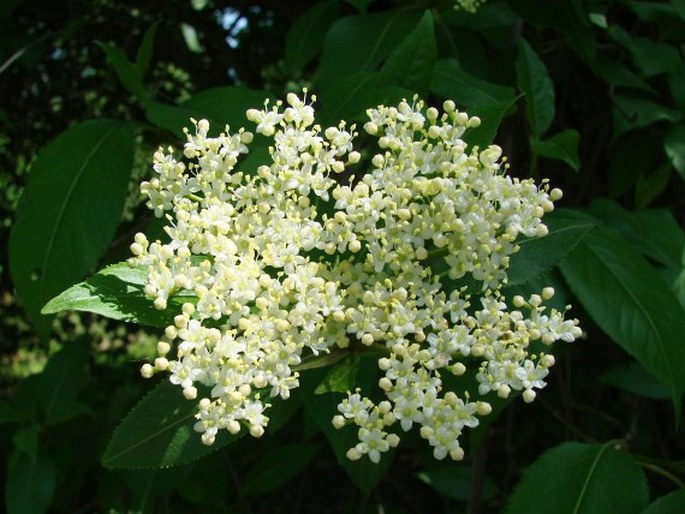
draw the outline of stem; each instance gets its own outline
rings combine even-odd
[[[639,464],[646,469],[647,469],[666,478],[678,486],[678,488],[685,488],[685,483],[673,474],[669,472],[661,467],[654,464],[649,463],[638,460]]]

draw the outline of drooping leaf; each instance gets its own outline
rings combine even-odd
[[[183,396],[179,387],[164,380],[148,393],[128,414],[114,432],[101,460],[104,466],[111,469],[163,468],[185,464],[217,450],[238,439],[245,433],[245,429],[236,435],[232,435],[226,430],[220,430],[212,446],[202,445],[200,434],[193,429],[198,402],[186,400]]]
[[[545,65],[528,43],[523,38],[519,44],[519,48],[516,63],[517,83],[519,91],[525,93],[526,109],[527,118],[533,134],[538,137],[544,133],[550,126],[554,118],[555,110],[554,86],[550,78]]]
[[[542,455],[527,471],[511,497],[505,513],[510,514],[556,514],[561,512],[579,514],[624,514],[628,512],[638,512],[646,505],[648,497],[646,479],[638,463],[629,455],[615,447],[617,443],[611,442],[601,445],[594,445],[571,442],[567,442],[553,448]]]
[[[430,88],[435,60],[437,56],[437,49],[432,15],[430,11],[426,11],[416,26],[389,56],[380,69],[381,81],[390,85],[402,87],[413,91],[421,96],[425,96]]]
[[[48,302],[43,309],[43,313],[50,314],[68,310],[74,310],[97,313],[112,319],[127,321],[149,326],[160,327],[165,327],[173,323],[173,316],[178,313],[171,308],[161,311],[154,308],[151,301],[144,295],[144,288],[146,281],[146,271],[141,268],[131,268],[125,261],[105,268],[85,281],[71,287]]]
[[[72,127],[53,140],[39,155],[32,166],[29,179],[17,209],[17,218],[11,232],[9,245],[10,269],[14,284],[28,316],[41,335],[45,335],[49,329],[49,318],[40,315],[40,308],[53,296],[79,280],[95,265],[109,245],[121,215],[133,160],[134,140],[133,128],[129,123],[107,120],[98,120],[83,123]]]
[[[247,496],[254,496],[275,490],[295,477],[305,469],[320,450],[320,446],[312,443],[297,443],[278,446],[270,450],[251,467],[241,488],[241,492]]]
[[[417,24],[424,12],[417,10],[400,9],[370,14],[363,14],[346,17],[335,22],[327,34],[316,80],[316,88],[322,96],[327,89],[356,72],[375,70],[378,66],[400,43],[404,38]]]
[[[157,102],[151,102],[147,107],[145,113],[147,119],[153,124],[174,133],[181,138],[185,138],[183,128],[192,126],[190,118],[198,120],[207,119],[210,123],[210,132],[217,135],[224,130],[227,123],[236,133],[240,126],[250,130],[252,125],[246,118],[246,111],[250,108],[261,108],[268,94],[261,91],[239,87],[218,87],[202,91],[177,106],[168,105]]]
[[[5,505],[7,514],[41,514],[47,511],[55,491],[56,483],[56,475],[54,463],[47,456],[39,455],[34,459],[26,455],[20,455],[9,467],[7,480],[5,484]]]
[[[564,209],[560,209],[547,215],[542,219],[548,228],[548,235],[541,238],[527,238],[517,242],[521,249],[512,255],[508,269],[509,285],[522,284],[542,274],[563,260],[597,224],[592,218],[575,211]]]
[[[532,137],[530,142],[532,150],[540,156],[563,161],[567,164],[575,171],[579,171],[581,163],[578,154],[578,145],[580,137],[579,133],[573,129],[566,129],[545,140]]]
[[[659,498],[649,505],[641,514],[682,514],[685,510],[685,488],[673,492]],[[685,3],[682,8],[684,8],[683,17],[685,20]]]
[[[629,353],[654,376],[669,389],[676,412],[680,413],[682,393],[685,389],[685,375],[681,371],[685,366],[685,347],[682,343],[682,336],[685,332],[685,312],[668,285],[656,271],[644,260],[639,251],[609,228],[599,228],[587,234],[584,238],[560,265],[563,275],[587,312],[610,338]]]
[[[440,59],[435,63],[431,91],[439,95],[453,100],[457,105],[462,106],[471,114],[471,107],[490,105],[505,102],[510,102],[514,97],[514,92],[512,88],[491,83],[476,77],[464,71],[454,59]]]
[[[315,4],[298,18],[288,32],[285,45],[285,59],[288,69],[293,72],[302,70],[322,49],[326,33],[331,24],[337,19],[339,10],[339,2],[335,0],[325,0]]]

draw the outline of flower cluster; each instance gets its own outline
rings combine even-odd
[[[168,219],[169,243],[149,242],[143,234],[136,234],[130,264],[147,268],[146,294],[158,309],[179,307],[178,314],[158,345],[159,357],[141,369],[144,376],[167,370],[189,400],[198,398],[198,385],[204,385],[195,427],[205,444],[212,444],[220,429],[236,433],[244,426],[257,438],[265,431],[270,398],[287,399],[299,382],[298,366],[304,357],[351,347],[362,352],[368,347],[381,348],[379,391],[384,399],[376,403],[358,389],[347,394],[332,421],[334,426],[357,425],[359,443],[347,452],[351,460],[366,455],[374,462],[400,441],[399,433],[417,425],[438,459],[463,457],[458,436],[492,410],[488,403],[446,388],[446,374],[462,376],[469,366],[474,370],[480,397],[493,392],[502,397],[520,390],[525,401],[532,401],[554,362],[552,355],[530,350],[532,342],[574,341],[581,333],[576,320],[564,320],[564,313],[543,305],[555,293],[551,287],[529,297],[506,298],[501,290],[507,281],[507,268],[518,236],[545,236],[547,229],[540,219],[562,192],[505,175],[499,147],[468,148],[461,136],[481,121],[457,110],[451,100],[444,103],[442,112],[417,100],[369,110],[364,130],[378,140],[379,152],[366,158],[353,148],[356,126],[319,127],[305,91],[303,98],[289,93],[286,102],[246,111],[258,134],[272,139],[267,163],[250,168],[244,158],[254,135],[242,129],[210,138],[208,121],[198,121],[184,148],[185,161],[174,156],[173,148],[154,155],[156,177],[140,186],[152,210]]]

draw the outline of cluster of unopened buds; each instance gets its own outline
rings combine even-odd
[[[401,433],[417,425],[438,459],[464,457],[458,436],[492,410],[485,397],[493,393],[502,397],[519,390],[526,402],[533,400],[555,360],[541,350],[558,340],[574,341],[581,333],[576,320],[564,320],[564,313],[543,305],[555,293],[550,287],[528,297],[506,298],[502,291],[518,236],[537,237],[548,234],[541,218],[561,196],[560,190],[507,176],[499,147],[469,148],[461,136],[481,121],[457,110],[453,101],[444,102],[442,112],[418,100],[370,109],[363,129],[377,140],[377,151],[365,157],[353,147],[357,129],[343,122],[327,129],[315,124],[314,99],[301,96],[289,94],[286,101],[246,111],[258,134],[271,138],[268,161],[259,166],[244,165],[253,134],[242,129],[210,137],[208,121],[201,119],[187,136],[182,159],[171,148],[154,153],[154,178],[140,186],[155,214],[167,217],[169,242],[149,242],[143,234],[136,234],[130,264],[147,269],[145,292],[157,309],[179,309],[158,347],[159,357],[142,367],[144,377],[165,370],[187,399],[198,401],[196,429],[210,446],[221,429],[235,434],[245,428],[255,437],[261,436],[268,423],[269,402],[276,398],[287,399],[300,382],[298,368],[304,359],[330,352],[380,350],[378,387],[383,401],[371,401],[372,391],[350,390],[332,420],[334,427],[356,424],[359,441],[346,455],[353,460],[366,455],[377,463],[383,452],[398,445]],[[475,376],[475,392],[449,390],[444,381],[447,375],[462,376],[469,365]],[[530,346],[541,341],[536,353]]]

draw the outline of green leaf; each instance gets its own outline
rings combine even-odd
[[[328,89],[356,72],[375,70],[380,64],[401,42],[404,38],[417,24],[424,11],[402,9],[369,14],[364,14],[346,17],[335,22],[327,34],[315,85],[321,96]]]
[[[646,479],[638,463],[629,455],[615,448],[616,443],[610,442],[603,445],[595,445],[567,442],[553,448],[542,455],[527,471],[511,497],[506,514],[555,514],[559,513],[590,514],[624,514],[630,512],[638,512],[647,504],[648,496]]]
[[[532,137],[530,142],[532,150],[537,154],[543,157],[560,160],[566,163],[575,171],[579,171],[581,163],[578,154],[578,145],[580,137],[579,133],[573,129],[566,129],[546,140],[542,140]]]
[[[626,365],[615,366],[606,371],[598,380],[599,383],[605,384],[643,398],[658,399],[668,399],[670,396],[669,391],[641,366],[636,361]]]
[[[193,429],[198,402],[186,400],[183,396],[180,388],[164,380],[145,396],[128,414],[114,432],[101,460],[103,465],[110,469],[127,469],[162,468],[186,464],[223,447],[244,435],[244,428],[238,435],[232,435],[226,430],[220,430],[212,447],[202,444],[200,434]]]
[[[150,299],[145,296],[144,291],[146,280],[146,271],[142,268],[131,268],[125,261],[105,268],[85,281],[75,285],[60,294],[48,302],[43,309],[43,314],[51,314],[63,311],[73,310],[97,313],[112,319],[127,321],[143,325],[158,327],[165,327],[172,324],[174,315],[178,313],[171,308],[161,311],[154,308]]]
[[[671,163],[684,181],[685,179],[685,124],[680,123],[669,128],[666,133],[664,139],[664,150]]]
[[[301,71],[322,49],[326,34],[328,29],[338,17],[340,3],[336,0],[325,0],[317,3],[306,11],[297,19],[288,32],[285,44],[285,61],[288,68],[291,72]]]
[[[622,95],[615,96],[615,107],[613,112],[614,132],[614,138],[628,131],[647,126],[660,121],[679,122],[683,117],[682,113],[651,101]]]
[[[685,489],[680,489],[659,498],[648,506],[641,514],[682,514],[685,510]],[[684,10],[683,17],[685,20],[685,3],[683,3]]]
[[[647,175],[640,177],[636,185],[635,192],[635,205],[639,208],[644,208],[650,205],[664,190],[668,185],[671,174],[671,165],[664,164],[655,170]]]
[[[270,450],[251,467],[241,488],[241,492],[246,496],[255,496],[275,490],[289,481],[305,470],[321,449],[318,445],[310,443],[294,443],[296,444],[280,445]]]
[[[671,0],[671,4],[672,4],[676,11],[683,20],[685,20],[685,0]]]
[[[516,242],[520,247],[519,251],[512,255],[508,272],[510,286],[527,282],[544,273],[564,259],[597,224],[592,218],[572,210],[562,209],[553,212],[545,216],[543,220],[548,228],[548,235],[541,238],[528,238]]]
[[[517,83],[519,91],[525,93],[527,118],[534,136],[540,136],[549,128],[554,118],[555,110],[554,86],[550,78],[545,65],[524,38],[520,40],[516,64]]]
[[[427,94],[431,84],[433,70],[437,52],[433,18],[430,11],[426,11],[416,26],[389,56],[380,69],[381,80],[391,85],[399,86],[413,91],[423,97]]]
[[[368,5],[372,3],[374,0],[344,0],[344,1],[353,6],[360,12],[365,12],[368,7]]]
[[[435,62],[431,91],[439,95],[453,100],[457,104],[465,108],[471,114],[471,107],[490,105],[505,102],[510,103],[514,97],[514,89],[488,82],[469,74],[461,68],[455,59],[442,59]]]
[[[5,505],[7,514],[40,514],[47,511],[55,491],[56,483],[56,475],[54,463],[47,457],[40,455],[34,459],[21,454],[9,467],[7,480],[5,484]]]
[[[585,238],[561,264],[560,268],[571,289],[578,298],[588,313],[607,335],[631,355],[654,376],[669,389],[677,414],[681,408],[680,400],[685,387],[685,375],[681,371],[685,366],[685,348],[682,344],[682,335],[685,331],[685,312],[664,280],[643,258],[637,250],[610,229],[599,228],[587,234]]]
[[[360,359],[358,355],[351,355],[341,362],[333,366],[321,383],[315,389],[315,394],[321,394],[329,392],[335,392],[346,393],[353,390],[356,383],[356,376],[360,363]]]
[[[606,199],[597,199],[590,205],[589,212],[594,216],[615,229],[627,240],[634,244],[637,249],[645,256],[662,265],[673,270],[680,270],[682,266],[681,255],[685,241],[685,234],[674,217],[671,211],[664,209],[653,209],[633,211],[628,211],[617,203]]]
[[[50,319],[40,315],[41,306],[56,294],[81,279],[98,261],[109,245],[119,221],[126,196],[133,158],[134,138],[132,125],[118,121],[98,120],[75,125],[61,134],[44,149],[33,163],[27,184],[17,208],[17,218],[10,235],[9,247],[10,269],[17,292],[23,303],[28,316],[41,335],[46,336],[50,326]]]
[[[156,126],[168,130],[185,140],[183,127],[191,127],[190,117],[197,120],[206,119],[210,122],[211,132],[217,134],[224,130],[226,125],[230,125],[235,131],[241,127],[252,128],[246,118],[246,111],[250,108],[260,108],[263,104],[268,95],[264,92],[240,87],[218,87],[205,90],[176,106],[153,102],[148,105],[145,112],[146,118]]]
[[[70,412],[80,389],[88,356],[88,346],[85,338],[72,341],[66,342],[63,348],[51,357],[43,371],[39,376],[39,387],[42,392],[38,398],[38,403],[44,413],[46,425],[50,425],[65,419],[65,413]]]
[[[37,454],[39,438],[42,429],[40,425],[36,423],[17,430],[14,434],[12,438],[15,447],[33,460],[37,459]]]
[[[130,61],[123,50],[110,44],[102,42],[95,43],[104,51],[111,66],[113,67],[120,82],[123,87],[146,105],[150,100],[150,96],[147,91],[143,82],[143,71],[137,64]]]
[[[642,72],[644,77],[651,77],[663,73],[669,73],[676,70],[680,66],[684,64],[675,45],[655,42],[649,39],[642,37],[632,37],[630,40],[630,50],[635,64]]]
[[[520,96],[503,101],[474,107],[469,110],[469,115],[480,117],[481,123],[477,128],[473,128],[466,131],[463,138],[470,146],[477,145],[482,148],[488,146],[494,142],[500,124],[503,118],[510,113],[512,108],[520,97]]]
[[[136,56],[136,61],[135,65],[138,69],[142,80],[142,78],[149,67],[151,61],[154,45],[154,40],[160,21],[157,21],[150,26],[146,31],[140,46],[137,51]]]
[[[437,462],[428,465],[427,469],[419,473],[417,477],[441,495],[463,502],[469,501],[471,497],[473,471],[471,467],[457,462]],[[482,500],[490,500],[497,492],[497,488],[491,477],[485,476],[482,493]]]

